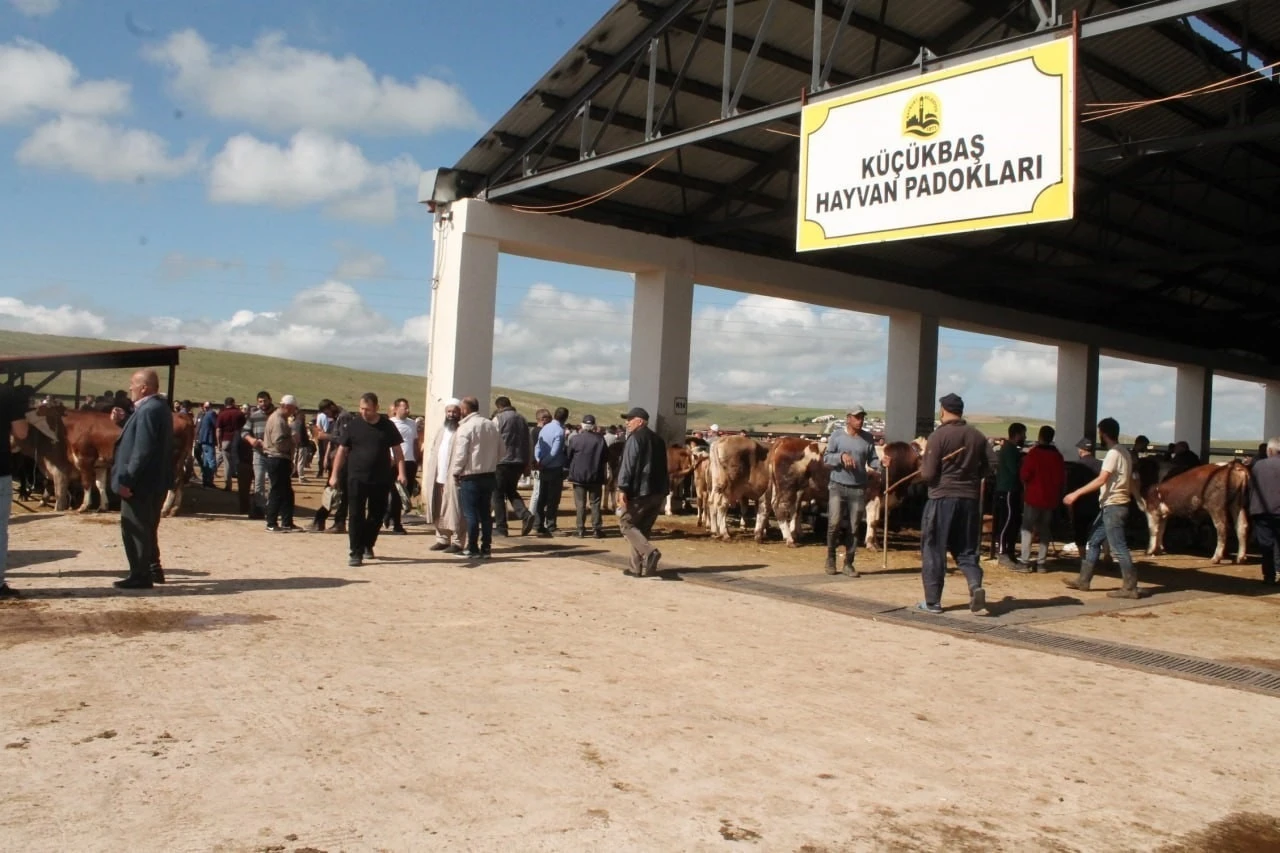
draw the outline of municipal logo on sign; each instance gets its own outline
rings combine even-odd
[[[1038,45],[808,104],[802,114],[796,250],[803,251],[1068,219],[1073,216],[1074,154],[1074,40],[1069,37],[1057,37]]]

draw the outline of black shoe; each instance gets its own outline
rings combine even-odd
[[[661,556],[661,552],[654,548],[645,559],[642,577],[653,577],[658,574],[657,569]]]
[[[585,537],[585,531],[579,530],[575,532],[574,536],[581,539]]]
[[[606,538],[603,530],[596,530],[594,533],[594,539],[602,539]]]
[[[19,591],[12,588],[6,583],[0,583],[0,600],[6,600],[21,598]]]
[[[376,559],[374,552],[372,548],[366,547],[363,552],[363,559]]]
[[[492,554],[491,551],[481,551],[479,554],[479,559],[484,560],[488,560],[492,558]]]
[[[407,532],[402,526],[392,527],[391,534],[396,535],[407,535]]]
[[[363,564],[362,558],[357,555],[350,557],[348,563],[348,567],[361,567]]]
[[[985,589],[979,586],[974,588],[971,592],[970,610],[974,613],[978,613],[986,610],[986,596]]]
[[[480,556],[480,552],[476,551],[470,551],[459,550],[453,553],[454,558],[464,560],[477,560]]]
[[[157,565],[151,567],[151,580],[157,584],[164,584],[166,581],[166,576],[163,568]]]
[[[833,575],[837,574],[836,560],[834,556],[828,556],[825,563],[825,573],[829,575]]]
[[[499,529],[494,529],[493,535],[497,537],[502,537],[506,538],[510,536],[508,529],[503,528]]]
[[[553,538],[553,533],[548,530],[542,530],[537,533],[537,538]]]
[[[278,532],[282,529],[278,526],[273,524],[268,523],[265,527],[266,532]]]
[[[861,574],[855,569],[852,563],[847,563],[843,565],[842,572],[845,576],[852,578],[860,578]]]
[[[943,609],[940,604],[932,604],[925,602],[921,602],[916,606],[916,610],[933,615],[938,615],[943,613]]]
[[[151,589],[154,585],[150,577],[144,578],[131,575],[124,579],[113,582],[113,586],[122,589]]]
[[[296,532],[301,529],[294,524],[290,523],[291,524],[280,525],[281,530],[288,532]]]
[[[521,536],[528,536],[535,525],[536,521],[536,516],[530,514],[523,519]]]

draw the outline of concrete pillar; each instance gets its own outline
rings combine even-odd
[[[1212,370],[1197,365],[1179,365],[1176,370],[1175,414],[1174,421],[1174,441],[1187,441],[1191,450],[1199,455],[1202,461],[1208,461],[1212,404],[1212,391],[1213,375]]]
[[[436,231],[435,265],[439,278],[432,285],[431,319],[425,413],[427,435],[425,446],[430,447],[432,436],[443,420],[445,399],[472,395],[479,399],[481,413],[488,414],[492,405],[490,394],[492,374],[495,309],[499,250],[497,241],[466,234],[464,220],[447,222],[443,230]]]
[[[1098,405],[1099,387],[1099,349],[1095,346],[1073,343],[1058,344],[1055,421],[1056,443],[1060,448],[1070,448],[1084,436],[1096,441],[1096,426],[1099,419]]]
[[[644,407],[651,415],[650,427],[667,442],[682,441],[686,433],[690,348],[692,325],[693,279],[686,274],[669,270],[636,273],[632,329],[628,405]]]
[[[929,435],[933,430],[937,404],[934,396],[937,389],[938,317],[902,312],[889,314],[888,353],[885,410],[885,441],[909,441],[916,437]]]
[[[1273,438],[1280,437],[1280,380],[1275,380],[1265,383],[1264,400],[1264,429],[1263,440],[1268,441]]]

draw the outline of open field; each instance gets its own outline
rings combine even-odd
[[[1280,767],[1270,726],[1276,697],[982,641],[976,633],[928,630],[731,589],[739,581],[907,606],[919,597],[918,554],[901,538],[883,570],[879,554],[859,554],[860,580],[824,576],[818,547],[707,541],[684,516],[659,521],[664,580],[625,579],[612,517],[606,540],[500,538],[491,563],[470,565],[426,550],[432,539],[421,524],[378,543],[379,560],[347,569],[344,536],[266,533],[260,523],[230,517],[230,494],[192,488],[184,516],[160,526],[169,583],[153,592],[118,595],[109,582],[123,572],[116,516],[15,512],[11,580],[27,597],[0,606],[0,647],[8,652],[0,702],[0,782],[8,792],[0,832],[10,849],[182,851],[548,850],[1017,851],[1264,851],[1280,846]],[[1280,595],[1257,595],[1256,566],[1209,567],[1202,557],[1175,557],[1139,568],[1148,599],[1119,603],[1098,593],[1062,595],[1063,560],[1047,576],[988,572],[994,624],[1027,623],[1062,636],[1109,638],[1280,671],[1270,645]],[[951,625],[972,622],[953,578],[945,600]],[[302,505],[314,508],[318,487],[301,486]]]

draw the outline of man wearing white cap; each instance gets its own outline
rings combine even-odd
[[[289,422],[289,418],[297,413],[297,403],[294,396],[286,394],[281,399],[280,406],[271,413],[266,422],[263,438],[258,440],[255,446],[265,457],[270,486],[266,509],[266,530],[274,532],[287,532],[295,530],[293,515],[295,502],[292,484],[293,457],[296,446],[296,435]]]

